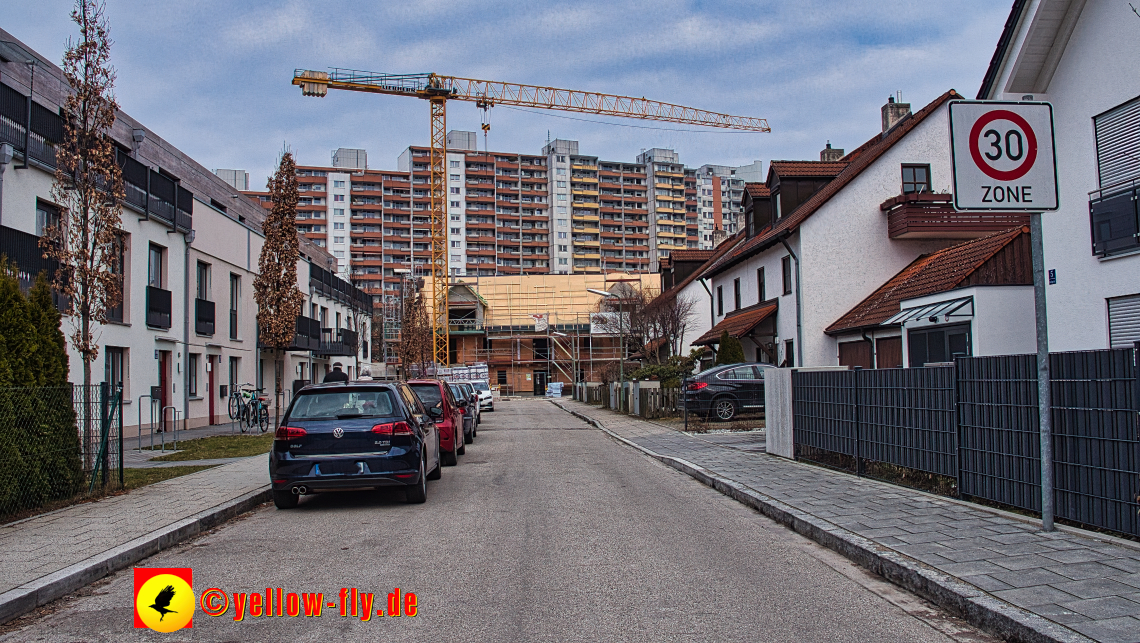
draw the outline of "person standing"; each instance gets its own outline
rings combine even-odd
[[[333,364],[333,370],[323,377],[323,383],[338,382],[348,382],[349,378],[347,374],[343,372],[341,363],[337,362]]]

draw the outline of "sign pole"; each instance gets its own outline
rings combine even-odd
[[[1049,354],[1046,300],[1046,280],[1044,264],[1041,213],[1030,213],[1032,268],[1033,273],[1037,356],[1038,405],[1040,436],[1041,496],[1042,530],[1048,532],[1054,531],[1054,487]]]

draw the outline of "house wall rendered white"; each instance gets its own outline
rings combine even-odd
[[[1107,298],[1140,293],[1140,253],[1100,259],[1092,254],[1088,193],[1099,188],[1096,145],[1093,117],[1140,96],[1140,79],[1131,63],[1140,56],[1140,40],[1137,36],[1138,20],[1126,2],[1083,2],[1080,15],[1045,93],[1032,93],[1034,100],[1048,101],[1053,105],[1060,206],[1059,210],[1042,215],[1045,268],[1056,270],[1057,283],[1047,285],[1050,350],[1054,352],[1108,348]],[[1035,14],[1050,2],[1035,0],[1026,11],[1006,63],[994,84],[993,99],[1020,100],[1026,91],[1006,92],[1025,46],[1040,47],[1027,38]]]

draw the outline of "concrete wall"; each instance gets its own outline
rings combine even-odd
[[[792,369],[784,368],[764,369],[765,389],[765,409],[766,453],[791,459],[794,458],[793,427]]]
[[[1035,99],[1053,103],[1060,200],[1060,210],[1043,215],[1045,268],[1056,270],[1057,283],[1047,286],[1050,350],[1059,351],[1101,349],[1109,347],[1106,298],[1140,293],[1140,254],[1100,259],[1092,254],[1087,193],[1099,188],[1093,117],[1140,95],[1140,77],[1135,72],[1133,61],[1140,57],[1140,40],[1136,33],[1137,19],[1126,2],[1085,2],[1081,13],[1046,92],[1033,94]],[[1016,65],[1008,63],[995,83],[997,99],[1020,100],[1024,92],[1004,93]],[[1026,18],[1012,45],[1010,60],[1017,61],[1032,20]],[[1027,11],[1030,17],[1043,3],[1035,1]]]

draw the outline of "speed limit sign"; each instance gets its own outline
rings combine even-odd
[[[955,101],[950,103],[949,112],[952,153],[954,205],[959,210],[1045,211],[1058,209],[1057,177],[1054,150],[1052,107],[1049,103],[1033,102]]]

